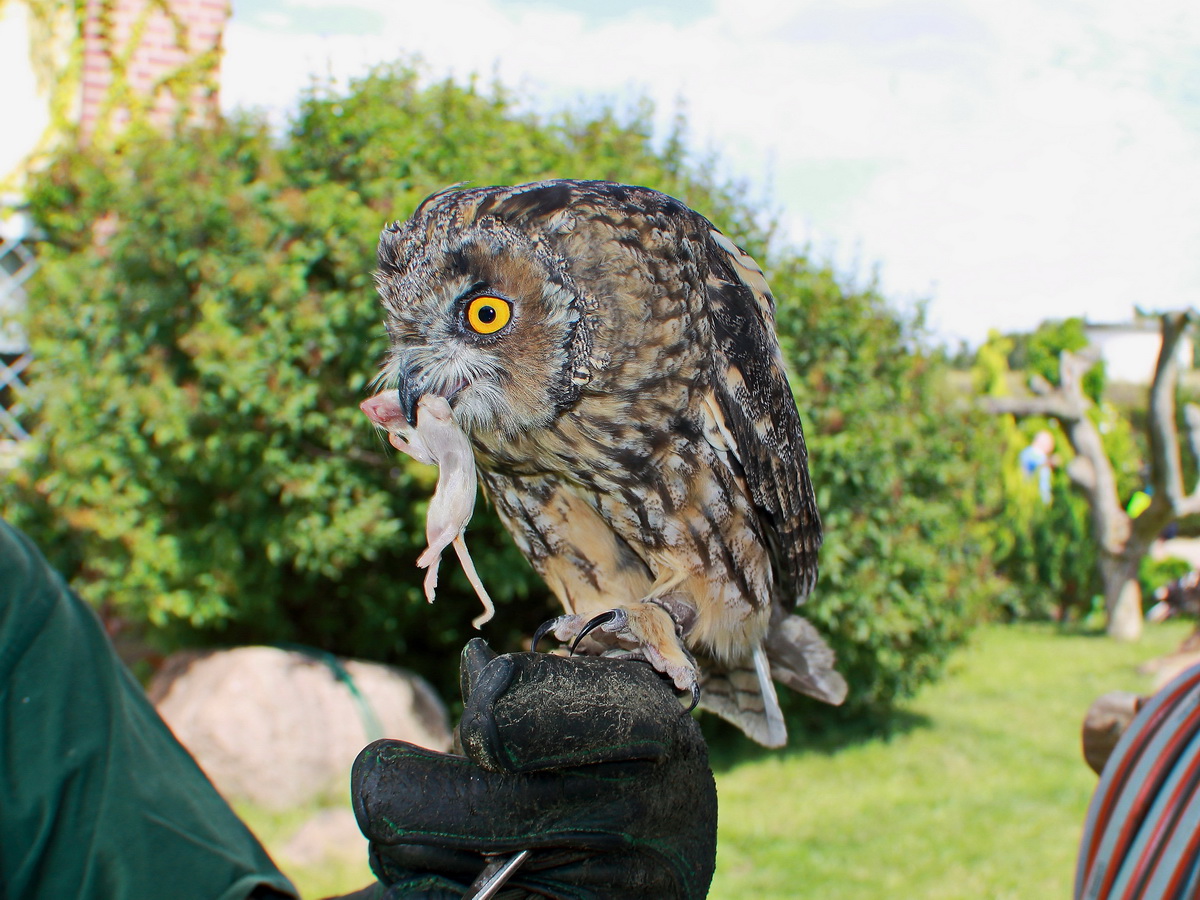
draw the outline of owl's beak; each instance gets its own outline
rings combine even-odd
[[[452,404],[455,397],[466,384],[461,381],[450,384],[436,381],[426,373],[404,369],[400,373],[397,386],[400,408],[407,422],[416,425],[416,409],[418,402],[423,395],[430,394],[440,395]]]
[[[397,386],[400,409],[409,424],[416,425],[416,406],[419,399],[425,392],[425,386],[428,380],[419,373],[406,370],[402,370],[399,377]]]

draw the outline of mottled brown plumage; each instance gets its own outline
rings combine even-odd
[[[799,417],[787,383],[774,330],[774,302],[759,266],[705,219],[670,197],[648,189],[602,182],[553,181],[511,188],[451,189],[428,198],[406,224],[388,227],[380,238],[378,279],[391,345],[383,376],[408,416],[420,395],[433,392],[450,398],[455,420],[471,439],[485,489],[521,549],[566,608],[554,631],[566,641],[599,613],[618,607],[623,615],[588,634],[582,646],[625,650],[643,656],[683,688],[702,683],[702,703],[770,746],[787,740],[770,677],[829,702],[840,702],[846,690],[827,647],[807,621],[787,613],[815,584],[821,531]]]

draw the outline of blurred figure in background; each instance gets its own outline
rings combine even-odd
[[[1055,444],[1053,435],[1048,430],[1041,430],[1036,434],[1031,442],[1019,455],[1019,465],[1026,478],[1032,478],[1036,475],[1038,482],[1039,494],[1043,503],[1048,504],[1051,500],[1051,471],[1054,461],[1052,456]]]

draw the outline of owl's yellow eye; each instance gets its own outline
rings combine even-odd
[[[492,296],[479,296],[470,300],[466,310],[466,321],[469,328],[476,333],[484,335],[494,334],[504,328],[511,321],[512,307],[508,301]]]

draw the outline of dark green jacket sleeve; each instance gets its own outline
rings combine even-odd
[[[95,614],[70,591],[27,538],[0,521],[0,894],[8,900],[83,898],[99,900],[140,900],[169,897],[178,900],[243,900],[257,888],[269,887],[293,897],[296,893],[155,712],[141,688],[115,656]]]

